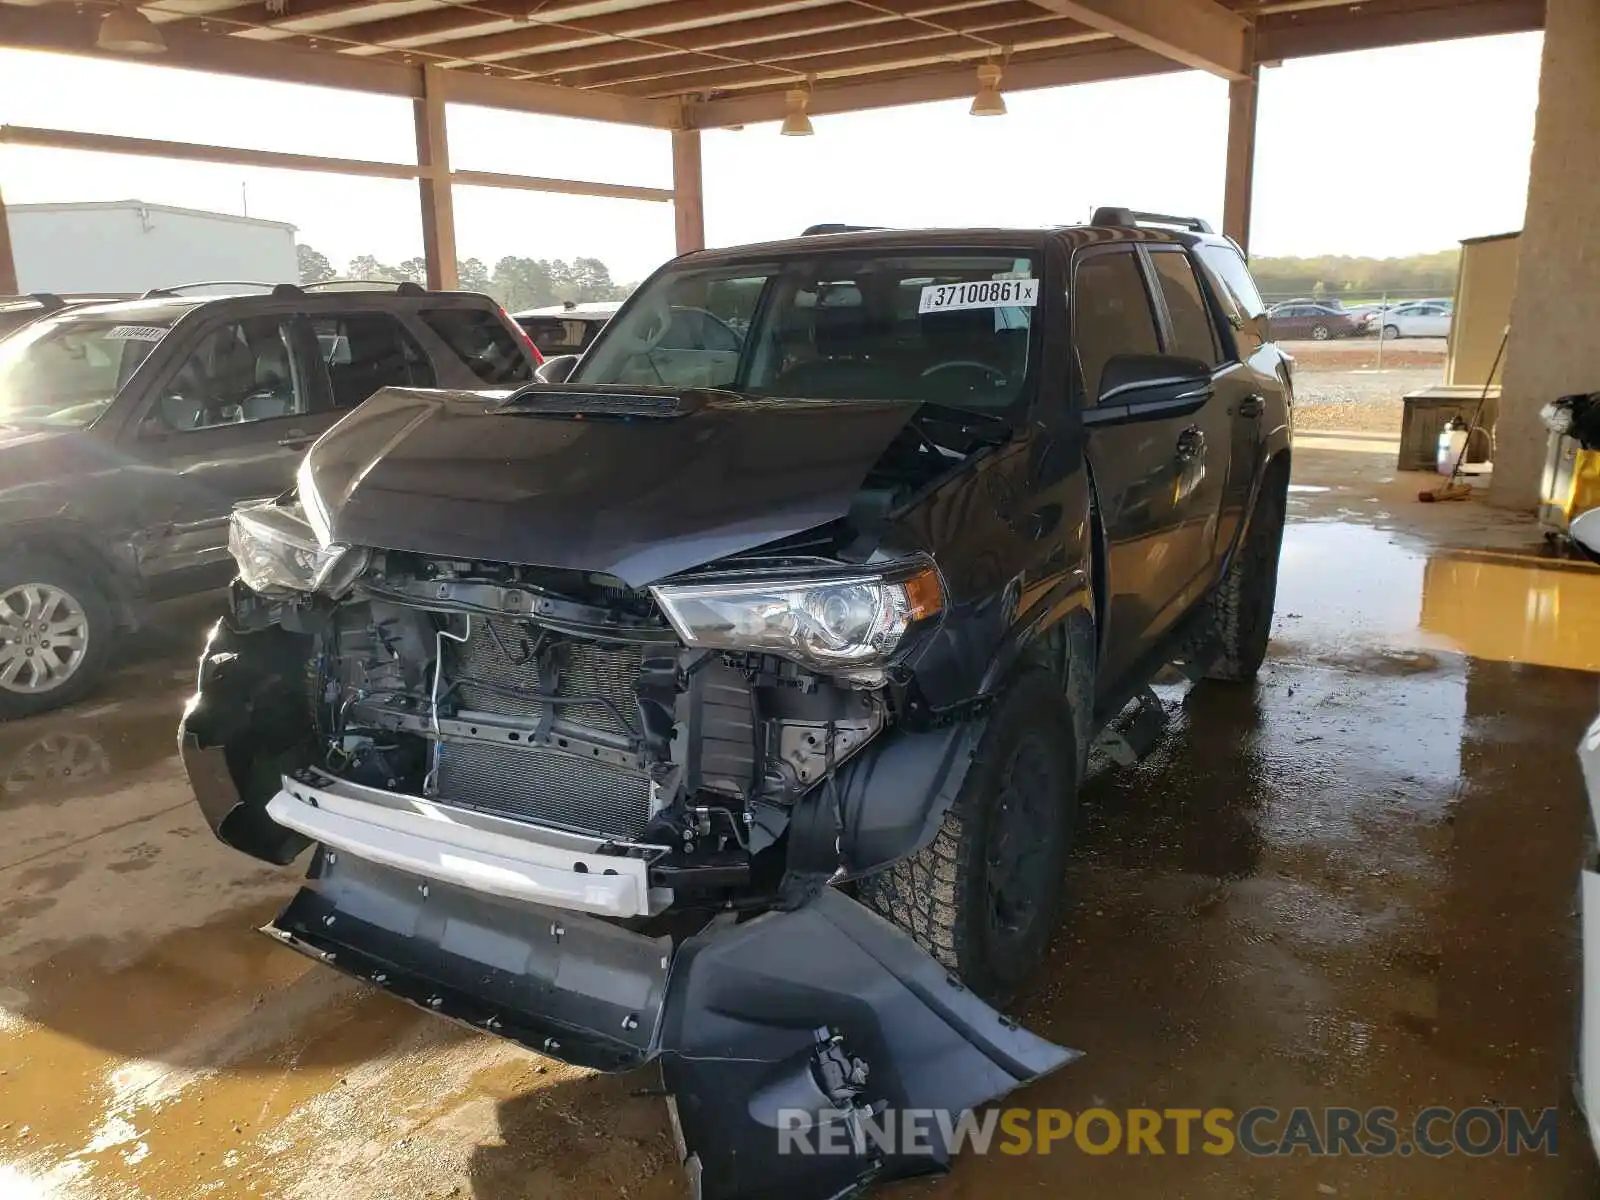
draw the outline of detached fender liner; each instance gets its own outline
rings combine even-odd
[[[885,1145],[861,1131],[875,1121],[892,1129],[905,1109],[943,1109],[953,1119],[1079,1057],[1017,1027],[965,989],[899,930],[831,888],[795,911],[772,912],[741,923],[722,916],[678,945],[593,917],[471,892],[324,849],[314,860],[308,884],[265,931],[293,948],[435,1013],[571,1063],[601,1070],[624,1070],[658,1058],[672,1102],[685,1165],[700,1200],[833,1200],[871,1182],[944,1170],[951,1156],[936,1127],[918,1144]],[[848,1126],[845,1152],[806,1154],[793,1147],[798,1122]]]

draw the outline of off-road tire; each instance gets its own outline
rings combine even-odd
[[[1059,680],[1041,667],[1022,672],[997,702],[961,790],[930,845],[880,873],[859,881],[857,893],[861,901],[896,925],[988,1003],[1002,1005],[1010,1000],[1042,961],[1062,906],[1066,860],[1072,846],[1077,806],[1077,754],[1069,705]],[[1050,778],[1047,828],[1039,829],[1041,862],[1034,867],[1043,878],[1034,908],[1025,924],[1001,941],[991,928],[988,855],[990,831],[1001,812],[1008,775],[1025,741],[1028,756],[1037,763],[1040,752],[1048,756]]]
[[[104,591],[88,573],[62,558],[43,552],[24,551],[0,555],[0,595],[21,584],[46,584],[70,595],[86,617],[89,633],[86,649],[74,672],[56,687],[44,691],[25,693],[0,688],[0,720],[13,720],[54,710],[78,700],[96,686],[111,654],[115,623]]]
[[[1286,512],[1287,472],[1272,468],[1263,482],[1250,523],[1222,581],[1207,600],[1202,640],[1211,661],[1205,677],[1216,681],[1247,682],[1254,679],[1266,655],[1274,610],[1277,576]]]

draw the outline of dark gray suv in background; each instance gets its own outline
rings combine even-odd
[[[530,381],[541,356],[491,299],[474,294],[428,292],[413,284],[303,287],[280,285],[247,295],[198,296],[172,288],[129,302],[77,305],[36,318],[0,341],[0,719],[24,716],[67,704],[94,685],[120,628],[136,625],[140,602],[221,586],[236,572],[227,548],[229,515],[236,503],[273,497],[289,488],[304,450],[343,415],[382,387],[515,388]]]

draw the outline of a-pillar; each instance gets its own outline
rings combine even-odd
[[[1593,0],[1548,0],[1538,103],[1524,225],[1518,248],[1518,271],[1502,384],[1490,502],[1528,511],[1537,505],[1547,434],[1537,415],[1541,406],[1561,395],[1600,389],[1600,201],[1600,4]]]
[[[414,101],[417,159],[423,171],[419,184],[424,256],[428,288],[453,290],[459,286],[451,177],[446,120],[443,71],[427,66],[423,71],[423,98]]]
[[[672,130],[673,200],[676,247],[679,254],[704,248],[705,243],[701,141],[699,130]]]

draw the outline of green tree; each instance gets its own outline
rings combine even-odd
[[[413,257],[402,261],[397,268],[398,272],[405,279],[426,287],[428,277],[426,260],[421,257]]]
[[[299,281],[302,285],[320,283],[336,278],[336,272],[327,257],[309,245],[296,244]]]
[[[480,259],[470,258],[457,263],[457,271],[460,287],[465,290],[477,292],[491,293],[492,283],[489,269]]]
[[[382,263],[376,257],[369,254],[352,259],[349,266],[349,277],[358,280],[375,280],[399,282],[409,277],[399,268]]]

